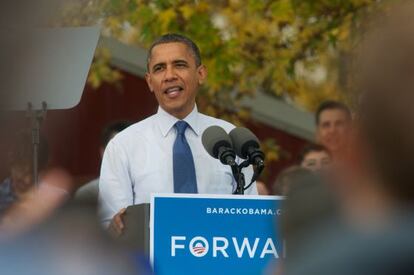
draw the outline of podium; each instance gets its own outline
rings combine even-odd
[[[129,238],[136,248],[149,252],[155,274],[165,275],[174,274],[261,274],[271,266],[276,266],[277,262],[285,257],[285,246],[284,241],[280,239],[276,225],[282,213],[280,206],[283,197],[264,196],[208,195],[186,194],[153,194],[151,204],[131,206],[127,209],[126,218],[124,242]]]
[[[149,255],[150,227],[149,228],[150,216],[150,204],[146,203],[147,204],[142,204],[134,205],[127,207],[125,214],[123,219],[125,227],[123,234],[118,239],[121,244],[125,247],[133,251],[139,251]]]

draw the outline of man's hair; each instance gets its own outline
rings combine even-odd
[[[128,121],[118,121],[109,124],[104,128],[101,134],[101,145],[102,147],[106,147],[106,146],[112,137],[112,135],[120,132],[130,126],[132,123]]]
[[[149,65],[153,48],[158,45],[162,44],[171,43],[181,43],[187,46],[187,47],[191,52],[194,57],[195,61],[197,67],[201,65],[202,64],[200,51],[197,45],[189,38],[183,35],[173,33],[169,33],[163,35],[153,42],[148,51],[147,58],[147,69],[149,72]]]
[[[298,157],[298,163],[301,164],[304,160],[307,155],[312,152],[325,152],[328,154],[330,154],[328,149],[322,145],[311,143],[312,144],[308,144],[303,148]]]
[[[332,110],[334,109],[341,110],[346,113],[346,114],[350,119],[351,117],[351,112],[349,108],[343,103],[336,101],[332,100],[328,100],[321,103],[317,109],[315,115],[315,119],[316,125],[318,125],[320,121],[320,116],[323,111],[328,110]]]
[[[286,168],[280,172],[276,179],[276,180],[273,184],[273,192],[277,195],[286,195],[286,187],[288,190],[292,187],[291,186],[301,182],[306,181],[315,174],[311,170],[298,166],[294,165],[287,168]]]

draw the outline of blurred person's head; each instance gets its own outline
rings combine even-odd
[[[299,165],[302,167],[309,169],[313,171],[318,171],[322,169],[326,168],[330,165],[332,161],[331,156],[329,152],[324,146],[316,144],[310,144],[305,146],[299,156]]]
[[[339,179],[347,182],[347,186],[338,193],[341,210],[353,211],[367,227],[355,227],[356,223],[339,224],[333,223],[331,227],[320,227],[315,234],[310,233],[304,242],[295,236],[294,242],[302,246],[301,257],[286,257],[291,262],[288,274],[412,274],[412,256],[413,246],[412,237],[414,189],[412,183],[414,176],[414,84],[412,80],[414,73],[414,4],[408,0],[405,5],[387,10],[386,14],[381,14],[371,26],[376,27],[364,39],[358,52],[354,74],[357,80],[353,82],[361,93],[359,106],[356,113],[355,131],[351,143],[351,157]],[[287,209],[299,209],[297,217],[293,211],[286,210],[286,219],[295,219],[285,222],[293,229],[302,227],[296,221],[303,223],[305,218],[301,217],[309,207],[320,201],[314,198],[309,191],[302,189],[304,197],[288,195]],[[404,212],[401,220],[400,212],[394,211],[396,204],[398,210],[403,206],[409,206],[409,211]],[[287,227],[286,234],[291,234]],[[389,251],[399,251],[394,254]],[[314,253],[317,246],[318,253]]]
[[[298,166],[291,166],[281,171],[278,176],[273,186],[274,193],[277,195],[283,195],[283,196],[287,194],[293,185],[295,185],[299,182],[301,182],[305,181],[310,177],[312,177],[313,173],[311,170]]]
[[[350,110],[346,105],[340,102],[334,101],[326,101],[321,103],[317,110],[315,114],[316,130],[316,138],[317,142],[324,146],[333,154],[340,152],[347,146],[347,141],[351,126],[352,118]]]
[[[412,2],[407,2],[403,5],[393,8],[388,12],[388,16],[379,16],[373,25],[377,27],[368,34],[361,45],[356,60],[357,89],[362,92],[358,114],[358,127],[363,146],[367,152],[367,162],[372,169],[372,174],[378,175],[377,182],[382,183],[378,188],[383,188],[398,201],[411,204],[414,202],[414,190],[413,186],[414,174],[414,83],[413,79],[414,71],[414,6]]]
[[[16,238],[4,240],[0,247],[0,260],[3,274],[33,274],[37,275],[58,274],[148,274],[135,265],[129,252],[123,249],[112,240],[99,224],[95,207],[86,203],[70,203],[57,211],[42,223]],[[22,260],[17,262],[16,257]]]
[[[122,120],[124,121],[119,121],[108,124],[102,131],[101,135],[100,150],[100,154],[102,158],[105,149],[110,140],[117,134],[125,129],[131,125],[131,122]]]
[[[286,172],[291,182],[288,189],[285,194],[286,198],[282,203],[283,213],[281,217],[280,224],[281,235],[286,242],[288,259],[299,251],[301,247],[316,231],[332,221],[338,213],[338,204],[335,195],[329,187],[331,185],[325,183],[326,179],[319,174],[312,173],[311,171],[298,167],[294,167]]]
[[[31,133],[28,131],[22,131],[17,134],[14,139],[12,145],[7,153],[10,172],[10,176],[12,183],[14,192],[18,195],[24,193],[32,187],[33,183],[33,147]],[[46,141],[41,135],[38,153],[38,169],[41,171],[46,168],[48,157],[48,146]]]
[[[53,213],[67,202],[74,187],[72,176],[64,170],[55,168],[53,169],[49,169],[44,171],[38,187],[31,186],[19,200],[15,201],[6,211],[0,220],[0,230],[2,238],[10,238],[21,235],[47,220]]]

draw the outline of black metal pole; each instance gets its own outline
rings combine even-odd
[[[245,167],[245,163],[238,165],[235,162],[235,164],[231,166],[232,170],[232,173],[237,185],[236,188],[236,190],[232,193],[235,194],[239,194],[243,195],[244,194],[245,186],[245,180],[244,175],[241,170]]]
[[[241,195],[243,195],[245,190],[244,188],[245,186],[245,179],[244,175],[241,171],[241,169],[239,166],[240,171],[239,169],[239,174],[237,186],[236,194]]]
[[[38,156],[40,140],[39,136],[40,128],[40,124],[39,119],[35,118],[33,122],[32,133],[33,154],[33,176],[34,186],[38,188],[39,183],[39,179],[38,174],[39,173],[38,168]]]
[[[31,122],[32,131],[33,157],[33,173],[32,171],[34,186],[37,188],[39,185],[39,170],[38,163],[40,140],[40,127],[42,122],[46,115],[47,110],[47,106],[46,102],[42,102],[42,109],[40,110],[33,110],[32,108],[32,104],[28,102],[28,117],[30,118]]]

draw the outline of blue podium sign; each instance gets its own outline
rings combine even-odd
[[[281,197],[265,196],[211,195],[157,194],[152,196],[151,207],[151,220],[150,253],[155,273],[158,275],[177,274],[262,274],[270,264],[276,264],[278,259],[285,258],[284,245],[275,228],[278,218],[282,214],[280,208]]]

